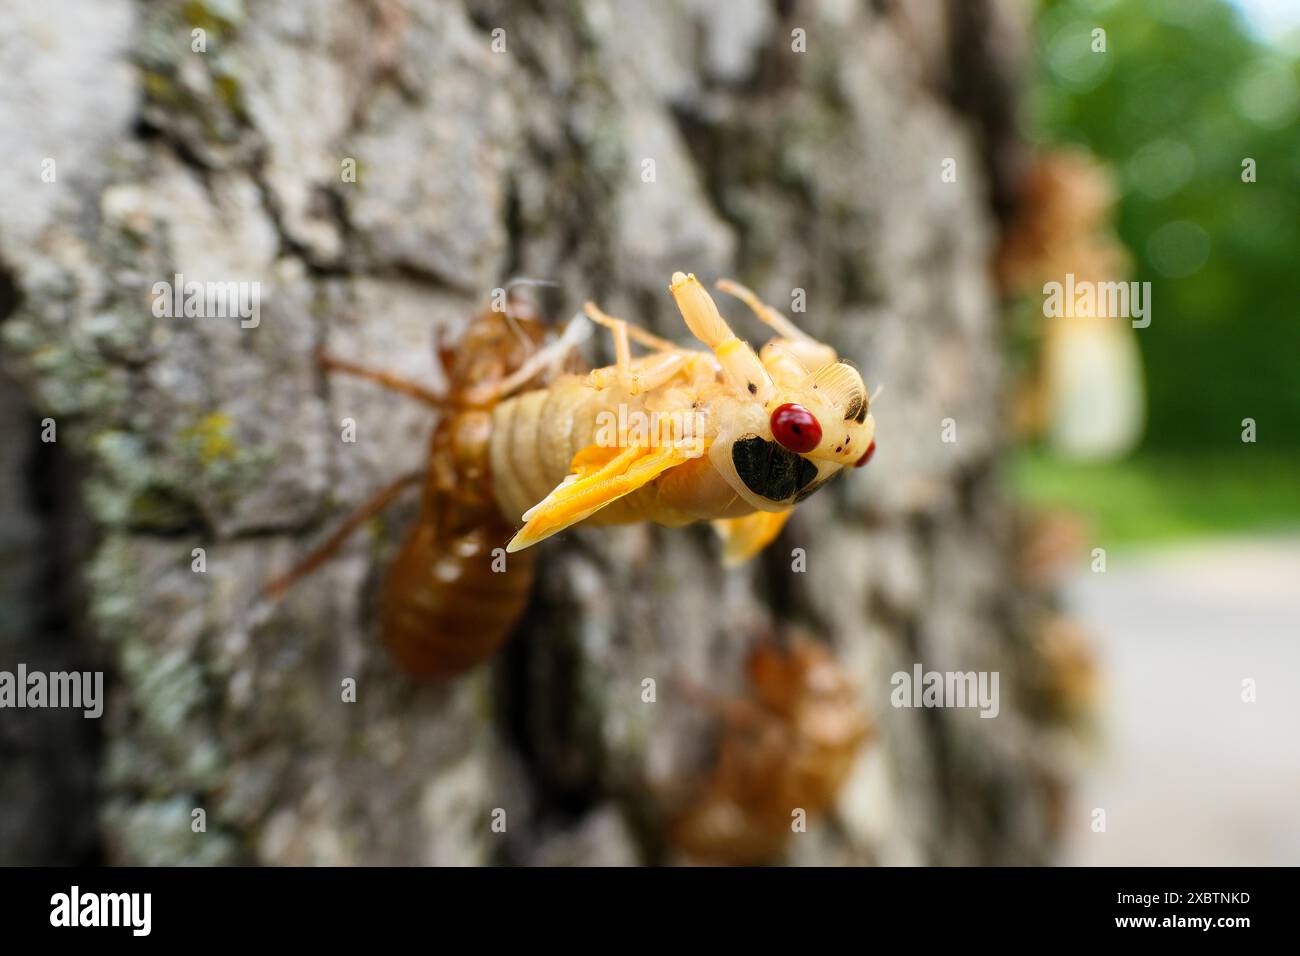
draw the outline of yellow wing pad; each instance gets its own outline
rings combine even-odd
[[[780,512],[770,512],[760,511],[744,517],[729,519],[717,519],[711,522],[723,541],[723,564],[729,567],[738,565],[754,557],[776,538],[791,514],[791,509]]]
[[[523,515],[525,525],[507,545],[506,550],[511,553],[524,549],[588,517],[600,509],[650,482],[667,470],[686,461],[689,456],[679,449],[667,446],[655,448],[636,446],[624,448],[608,448],[592,445],[579,452],[571,462],[572,473],[544,499]]]

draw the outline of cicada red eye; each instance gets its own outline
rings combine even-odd
[[[875,440],[873,439],[863,454],[855,463],[854,467],[861,467],[867,464],[873,456],[876,446]]]
[[[822,429],[816,417],[806,408],[798,404],[786,403],[776,408],[772,413],[770,420],[771,429],[774,437],[778,443],[790,451],[802,454],[813,450],[821,441]]]

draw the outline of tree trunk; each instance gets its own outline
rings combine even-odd
[[[783,859],[798,863],[1025,863],[1045,860],[1063,758],[1052,729],[1024,692],[1034,663],[1014,566],[1012,519],[995,467],[1006,442],[997,301],[989,276],[1005,129],[1015,37],[993,3],[502,3],[333,0],[272,4],[13,0],[0,32],[0,141],[10,190],[0,211],[0,265],[7,363],[22,389],[5,413],[4,551],[15,615],[6,616],[2,666],[109,667],[110,696],[101,732],[42,716],[0,736],[15,769],[3,787],[3,862],[67,861],[95,853],[94,836],[59,823],[85,814],[92,773],[103,859],[116,863],[636,863],[680,860],[662,834],[671,795],[707,770],[709,715],[675,691],[681,677],[720,694],[744,694],[744,656],[764,636],[801,631],[831,643],[876,726],[833,812],[790,841]],[[257,601],[258,590],[381,485],[426,460],[430,412],[363,382],[323,377],[312,358],[318,348],[436,384],[433,333],[455,334],[511,274],[555,279],[545,311],[565,319],[586,299],[678,340],[685,334],[665,288],[675,269],[741,279],[784,310],[805,295],[801,325],[858,363],[870,388],[882,383],[876,458],[801,505],[783,536],[758,562],[724,572],[709,528],[577,529],[542,545],[539,580],[526,619],[497,660],[450,684],[421,684],[401,675],[379,645],[373,596],[414,505],[399,506],[274,607]],[[1000,673],[1001,713],[890,707],[891,674],[926,669]],[[259,282],[260,313],[245,320],[156,315],[154,283]],[[41,419],[57,423],[57,444],[41,443]]]

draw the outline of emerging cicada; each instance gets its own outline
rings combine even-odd
[[[382,610],[385,641],[411,671],[429,676],[455,674],[486,658],[509,633],[526,603],[532,560],[511,559],[509,573],[492,573],[493,551],[519,552],[576,523],[623,524],[651,521],[672,527],[709,519],[724,539],[724,558],[731,564],[750,558],[776,537],[793,507],[848,466],[866,464],[874,450],[874,422],[862,378],[829,347],[811,338],[741,285],[723,280],[718,288],[738,297],[778,334],[758,353],[733,334],[710,295],[693,275],[674,274],[670,290],[689,329],[708,350],[675,345],[586,304],[586,316],[612,332],[617,363],[585,374],[561,373],[575,339],[570,332],[545,345],[540,324],[528,316],[485,312],[470,325],[456,349],[440,350],[450,384],[446,395],[435,395],[421,385],[328,356],[321,360],[332,371],[354,374],[427,402],[443,413],[432,443],[428,473],[400,480],[380,493],[324,545],[269,587],[277,593],[323,561],[351,531],[393,501],[406,484],[423,482],[422,513],[387,578]],[[648,348],[649,354],[632,358],[632,341]]]
[[[697,278],[676,272],[669,288],[690,331],[709,351],[679,347],[587,306],[587,315],[613,332],[617,364],[556,382],[543,392],[523,395],[497,408],[492,455],[497,498],[507,516],[521,515],[525,523],[506,550],[518,551],[578,522],[613,524],[652,521],[672,527],[710,519],[725,539],[728,561],[750,558],[775,537],[794,506],[848,466],[865,464],[874,450],[874,426],[863,381],[855,368],[839,361],[833,348],[812,339],[742,286],[723,280],[718,287],[739,297],[778,334],[758,354],[734,334]],[[620,422],[652,423],[639,431],[650,438],[609,433],[613,416]],[[652,350],[647,356],[631,359],[629,341],[634,339]],[[664,429],[663,422],[693,424]]]

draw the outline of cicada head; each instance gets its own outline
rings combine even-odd
[[[870,413],[868,395],[861,376],[853,366],[840,360],[825,365],[777,397],[770,416],[774,437],[784,446],[814,459],[832,461],[844,466],[856,465],[874,441],[875,422]]]
[[[846,467],[865,463],[874,447],[874,420],[869,412],[867,391],[856,369],[842,362],[833,362],[806,376],[802,381],[779,384],[775,395],[768,402],[740,402],[722,421],[709,453],[713,464],[739,495],[758,510],[781,511],[803,500]]]

